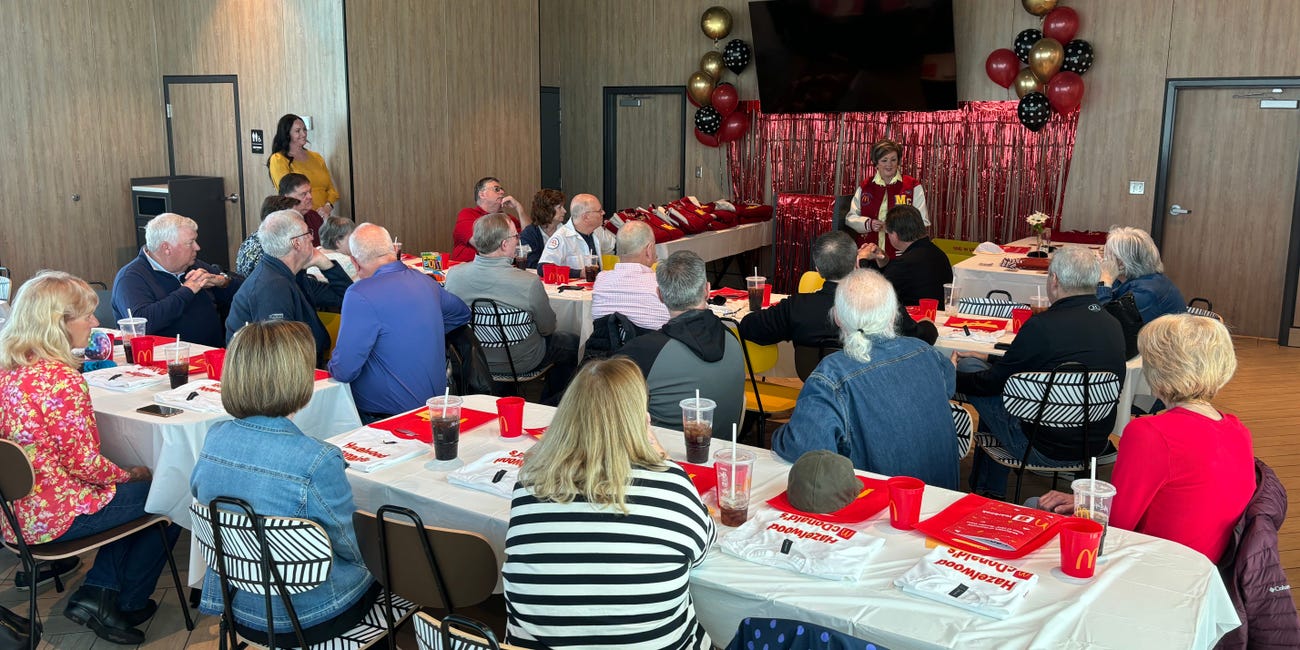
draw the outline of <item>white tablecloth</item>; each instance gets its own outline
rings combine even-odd
[[[965,298],[975,297],[984,298],[989,291],[997,289],[1009,292],[1015,302],[1026,302],[1032,296],[1041,295],[1046,296],[1047,272],[1005,268],[1000,265],[1004,259],[1017,259],[1024,258],[1026,254],[977,254],[953,266],[954,282],[958,289],[959,296]],[[1032,246],[1037,243],[1035,238],[1024,238],[1007,244],[1007,246]],[[1099,246],[1090,246],[1095,250],[1100,250]]]
[[[855,527],[886,542],[859,583],[831,582],[749,563],[712,549],[703,564],[691,573],[691,589],[698,615],[716,645],[726,645],[743,617],[768,616],[811,621],[894,648],[1209,648],[1224,633],[1239,624],[1216,568],[1198,553],[1178,544],[1114,528],[1107,536],[1107,553],[1094,580],[1081,584],[1053,572],[1059,563],[1059,545],[1056,540],[1012,564],[1041,575],[1019,614],[1003,622],[901,593],[891,583],[928,552],[930,545],[921,534],[893,531],[884,512]],[[430,467],[430,454],[369,474],[348,471],[358,508],[372,510],[388,502],[414,508],[428,525],[467,529],[486,536],[502,561],[510,504],[505,498],[449,485],[445,475],[455,467]],[[756,450],[753,509],[768,507],[761,502],[784,491],[789,465],[766,450]],[[488,452],[531,446],[532,438],[500,439],[495,421],[463,434],[459,458],[469,462]],[[930,517],[963,495],[934,487],[926,489],[921,516]],[[681,434],[656,428],[657,435],[673,459],[685,458]],[[524,427],[548,424],[554,409],[531,403],[525,407]],[[492,412],[495,398],[469,395],[465,406]],[[719,528],[720,536],[732,530]]]
[[[188,482],[209,429],[215,423],[233,419],[229,416],[191,411],[167,418],[138,413],[137,408],[153,403],[154,394],[169,389],[166,381],[151,387],[124,393],[91,387],[90,392],[100,435],[101,453],[122,467],[141,465],[151,468],[153,478],[145,508],[147,512],[166,515],[183,527],[190,529],[189,505],[193,502]],[[360,427],[360,423],[349,386],[330,379],[315,382],[313,398],[306,407],[290,418],[307,434],[320,440]],[[202,555],[195,546],[191,550],[190,576],[193,585],[202,577]],[[193,346],[197,350],[211,348]],[[191,378],[203,378],[202,373]]]
[[[665,259],[674,252],[682,250],[691,250],[707,262],[739,254],[751,250],[768,246],[773,243],[774,221],[770,220],[765,222],[746,224],[719,231],[711,231],[687,236],[680,239],[655,245],[658,259]]]

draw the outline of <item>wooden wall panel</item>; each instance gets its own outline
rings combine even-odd
[[[348,215],[350,158],[348,147],[342,0],[279,0],[270,3],[257,0],[154,0],[160,65],[156,82],[161,87],[162,75],[238,75],[239,87],[244,187],[225,189],[240,194],[248,232],[257,229],[262,198],[275,192],[265,165],[279,116],[290,112],[314,118],[309,147],[322,155],[341,194],[344,215]],[[265,154],[251,154],[249,130],[263,129],[265,137]],[[165,174],[164,168],[152,173]]]
[[[738,38],[753,43],[746,0],[657,0],[646,2],[610,2],[603,0],[540,0],[542,53],[541,69],[560,87],[563,108],[562,161],[566,193],[590,192],[599,195],[603,186],[602,159],[602,88],[609,86],[685,86],[688,76],[698,69],[699,58],[715,46],[699,29],[700,14],[711,5],[725,6],[733,14],[733,32],[716,45],[718,52],[729,39]],[[685,163],[686,167],[685,192],[706,201],[730,195],[725,179],[725,150],[701,146],[693,136],[693,107],[688,107]],[[753,63],[738,77],[727,71],[723,79],[736,85],[742,99],[757,99],[757,84]],[[703,167],[703,178],[696,179],[693,172],[697,166]]]
[[[1300,76],[1300,40],[1296,37],[1300,28],[1300,4],[1291,0],[1258,0],[1245,4],[1231,0],[1173,0],[1175,21],[1169,49],[1169,76],[1173,78],[1239,76]]]
[[[16,286],[42,268],[64,269],[88,280],[111,282],[117,269],[134,255],[135,245],[128,178],[135,173],[147,173],[165,162],[160,114],[161,84],[154,81],[155,52],[150,4],[147,0],[104,3],[94,0],[65,0],[34,3],[23,0],[2,0],[0,11],[6,18],[0,26],[0,79],[4,79],[4,90],[0,95],[0,140],[7,150],[0,165],[0,264],[10,267]]]
[[[538,18],[536,3],[511,0],[369,2],[353,0],[346,4],[357,208],[359,218],[383,224],[402,239],[407,250],[449,250],[456,212],[472,203],[474,181],[486,175],[498,176],[508,191],[528,207],[540,181]]]

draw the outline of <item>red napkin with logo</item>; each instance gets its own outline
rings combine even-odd
[[[429,409],[425,407],[412,412],[372,423],[369,427],[389,431],[400,437],[410,437],[398,433],[399,428],[416,434],[417,438],[426,443],[432,443],[432,432],[430,422]],[[497,419],[497,415],[472,409],[461,408],[460,434],[463,435],[469,431],[486,423]]]
[[[717,476],[715,466],[705,466],[682,462],[676,462],[688,475],[695,487],[698,493],[702,496],[717,485]]]
[[[943,325],[950,328],[959,329],[965,326],[972,330],[987,332],[996,332],[1006,329],[1007,320],[1005,319],[987,317],[981,318],[973,318],[954,316],[948,319]]]
[[[724,298],[733,299],[748,298],[748,292],[745,290],[729,288],[720,288],[709,293],[709,297],[723,296]]]

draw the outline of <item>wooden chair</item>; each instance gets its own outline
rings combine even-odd
[[[264,596],[267,620],[273,620],[272,598],[278,597],[290,619],[299,647],[306,647],[302,628],[291,600],[291,595],[305,592],[326,582],[333,557],[328,535],[318,523],[304,518],[258,516],[246,501],[228,497],[217,497],[207,505],[196,502],[191,505],[194,535],[200,542],[208,569],[217,572],[224,606],[220,626],[220,648],[243,647],[235,626],[232,602],[237,590]],[[335,639],[319,645],[338,650],[366,649],[389,635],[396,626],[409,617],[415,606],[398,595],[377,602],[361,622]],[[242,638],[242,642],[275,649],[275,634],[267,634],[266,640]]]
[[[166,530],[172,521],[164,515],[146,515],[109,530],[90,536],[63,542],[57,541],[33,545],[27,544],[22,535],[15,534],[15,543],[4,542],[4,546],[19,556],[23,568],[34,581],[38,575],[38,564],[76,556],[153,527],[162,537],[177,594],[185,620],[187,630],[194,630],[194,624],[185,601],[184,591],[166,535]],[[13,508],[13,503],[31,494],[35,483],[34,471],[27,455],[19,445],[9,440],[0,440],[0,501],[6,521],[12,531],[21,531],[22,527]],[[38,589],[33,585],[29,592],[29,615],[33,631],[30,637],[30,648],[35,650],[40,639],[37,597]],[[65,588],[61,578],[57,574],[54,578],[57,592],[62,592]]]
[[[491,629],[475,620],[456,615],[449,615],[440,621],[432,616],[420,611],[414,619],[419,650],[461,650],[469,648],[484,650],[522,650],[521,646],[500,643]]]
[[[1016,308],[1029,308],[1028,304],[1013,302],[1010,292],[995,289],[988,292],[985,298],[959,298],[958,305],[958,313],[973,315],[1009,319],[1012,315],[1012,310]],[[1004,295],[1006,300],[995,298],[995,294]]]
[[[510,369],[509,373],[492,372],[493,379],[499,383],[518,384],[529,382],[543,377],[553,367],[554,363],[543,363],[532,369],[521,369],[516,366],[511,348],[536,334],[537,328],[532,313],[480,297],[471,303],[471,327],[484,350],[496,349],[504,350]]]
[[[760,380],[758,376],[774,367],[779,355],[776,345],[761,346],[748,341],[740,334],[739,323],[733,319],[727,318],[721,319],[732,324],[729,330],[740,341],[745,360],[749,384],[745,390],[745,404],[746,412],[755,414],[756,418],[745,418],[744,432],[749,431],[752,425],[757,425],[756,435],[759,446],[766,447],[765,436],[766,421],[774,415],[788,413],[794,409],[800,390],[801,389]]]
[[[973,445],[974,438],[972,418],[968,410],[959,404],[950,401],[950,408],[956,434],[958,447],[957,459],[961,460],[965,458]]]
[[[424,608],[444,609],[449,613],[483,603],[491,596],[500,576],[495,554],[488,540],[478,533],[425,526],[418,514],[408,508],[384,504],[374,513],[359,510],[354,513],[353,522],[361,552],[368,568],[384,588],[386,601],[393,593]]]
[[[1059,365],[1051,371],[1015,373],[1007,381],[1003,390],[1003,402],[1009,414],[1020,419],[1027,443],[1024,453],[1018,458],[1008,450],[990,433],[976,433],[975,442],[993,461],[1015,470],[1016,478],[1015,503],[1020,503],[1021,485],[1025,470],[1052,474],[1054,490],[1061,472],[1083,472],[1089,465],[1088,435],[1094,423],[1105,419],[1113,413],[1119,400],[1121,381],[1114,373],[1106,371],[1090,371],[1082,363],[1070,362]],[[1062,466],[1030,465],[1028,459],[1043,428],[1078,432],[1080,456],[1078,461]],[[1115,452],[1108,445],[1095,456],[1101,457]]]

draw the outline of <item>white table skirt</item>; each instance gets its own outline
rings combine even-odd
[[[739,225],[725,230],[704,232],[656,245],[656,252],[659,259],[665,259],[674,252],[682,250],[692,250],[706,262],[713,261],[759,248],[769,246],[773,243],[774,219],[764,222]]]
[[[884,512],[855,527],[886,542],[860,582],[832,582],[745,562],[712,549],[703,564],[691,573],[691,588],[697,615],[717,646],[727,645],[743,617],[769,616],[811,621],[894,648],[956,648],[960,647],[1051,648],[1211,647],[1217,639],[1239,623],[1216,568],[1198,553],[1180,545],[1133,532],[1112,529],[1108,535],[1108,550],[1095,579],[1082,585],[1058,577],[1059,543],[1054,540],[1013,564],[1039,574],[1041,579],[1018,614],[1003,622],[901,593],[891,583],[932,548],[921,534],[893,531]],[[430,467],[430,454],[369,474],[348,471],[358,508],[372,510],[388,502],[414,508],[428,525],[466,529],[485,535],[502,561],[510,503],[504,498],[447,484],[447,468]],[[755,470],[753,509],[767,508],[763,501],[784,491],[789,465],[766,450],[755,450],[759,458]],[[459,458],[469,462],[490,451],[531,446],[532,438],[500,439],[495,421],[463,434]],[[930,486],[924,495],[922,517],[932,516],[964,495]],[[554,409],[531,403],[525,407],[524,427],[547,425]],[[673,459],[684,458],[684,443],[679,433],[656,429],[656,434]],[[492,412],[495,398],[469,395],[466,406]],[[733,529],[719,527],[720,536]]]

